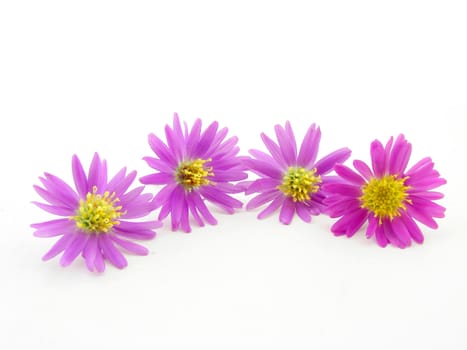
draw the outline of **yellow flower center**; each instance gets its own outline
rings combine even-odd
[[[383,218],[389,218],[391,221],[394,217],[401,216],[400,209],[406,210],[405,202],[410,202],[407,198],[407,190],[409,187],[404,185],[406,178],[398,178],[394,175],[388,175],[381,178],[373,178],[366,184],[362,187],[362,196],[359,198],[361,202],[361,207],[367,209],[372,212],[378,218],[381,224]]]
[[[97,187],[93,185],[93,189],[92,193],[88,192],[86,196],[86,200],[80,200],[80,205],[75,216],[71,217],[75,222],[78,229],[90,234],[93,233],[97,234],[102,233],[106,233],[115,225],[119,224],[118,218],[125,212],[121,212],[122,207],[115,204],[120,200],[115,197],[115,191],[111,195],[107,190],[103,195],[97,194]]]
[[[198,159],[191,161],[185,161],[180,163],[175,173],[175,177],[177,182],[185,188],[185,190],[190,191],[194,188],[199,188],[200,186],[207,185],[211,183],[207,178],[209,176],[213,176],[212,167],[205,167],[205,163],[211,161],[211,159],[206,160],[198,158]]]
[[[277,187],[281,191],[287,196],[292,198],[294,202],[302,202],[310,199],[310,194],[315,193],[319,190],[319,184],[322,182],[320,176],[315,176],[317,169],[308,170],[302,167],[289,167],[288,172],[284,175],[282,184]]]

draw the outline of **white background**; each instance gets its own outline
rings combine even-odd
[[[195,348],[205,349],[270,348],[317,349],[467,349],[467,238],[465,215],[467,84],[467,11],[465,1],[402,1],[239,2],[194,2],[4,1],[0,3],[0,150],[2,190],[0,200],[0,349],[154,348],[168,349]],[[448,182],[442,202],[448,210],[437,231],[424,228],[426,243],[405,250],[389,247],[383,250],[361,232],[352,239],[334,237],[328,230],[333,221],[321,215],[308,225],[296,219],[290,226],[279,225],[277,214],[263,221],[256,220],[257,212],[241,212],[232,216],[216,212],[218,226],[194,229],[190,235],[161,228],[156,239],[146,243],[151,252],[147,257],[128,256],[129,267],[121,271],[109,266],[103,275],[89,273],[81,259],[68,268],[60,268],[57,258],[44,264],[40,258],[55,240],[34,238],[29,224],[54,218],[29,203],[38,198],[31,187],[45,170],[71,182],[71,155],[77,153],[87,167],[95,150],[108,160],[111,174],[126,165],[144,175],[151,171],[140,158],[151,154],[146,137],[151,131],[163,136],[163,128],[175,111],[191,124],[198,116],[206,123],[216,120],[239,137],[243,155],[251,148],[263,148],[258,134],[263,131],[273,135],[273,125],[290,119],[299,139],[313,121],[322,127],[321,156],[337,148],[349,145],[354,157],[369,161],[369,142],[403,132],[413,145],[412,163],[429,155]]]

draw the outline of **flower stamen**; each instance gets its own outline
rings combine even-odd
[[[115,205],[119,200],[114,192],[110,194],[107,190],[103,195],[97,194],[97,186],[93,186],[92,193],[88,192],[86,196],[86,200],[80,200],[80,204],[75,216],[71,217],[75,222],[77,228],[88,234],[93,234],[107,233],[114,225],[118,225],[120,223],[117,219],[126,212],[121,212],[122,206]]]
[[[210,176],[214,176],[214,174],[211,167],[206,167],[204,163],[212,161],[210,158],[205,160],[199,158],[192,161],[185,161],[180,163],[175,173],[175,178],[177,182],[184,187],[186,191],[191,191],[195,188],[198,188],[202,186],[207,185],[213,183],[206,177]]]
[[[410,188],[404,184],[408,177],[398,179],[396,175],[387,175],[381,178],[373,178],[366,184],[362,187],[362,196],[358,198],[361,202],[361,208],[365,208],[372,212],[378,218],[381,225],[383,218],[388,218],[391,220],[396,217],[401,216],[400,210],[406,210],[405,202],[412,202],[406,197],[408,196],[407,191]]]
[[[317,169],[308,170],[302,167],[289,167],[288,172],[284,175],[282,184],[277,187],[281,191],[287,196],[292,198],[294,202],[302,202],[306,200],[310,200],[310,194],[315,193],[319,190],[319,186],[322,181],[319,175],[315,176]]]

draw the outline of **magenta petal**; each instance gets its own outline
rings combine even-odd
[[[386,247],[389,242],[385,234],[383,225],[381,225],[379,224],[376,228],[375,234],[376,238],[377,244],[382,247]]]
[[[216,134],[218,127],[218,122],[212,122],[202,134],[199,141],[194,150],[193,154],[192,154],[194,158],[199,158],[197,157],[203,158],[203,157],[206,153],[210,147],[210,145]]]
[[[154,208],[156,209],[163,205],[164,203],[168,202],[172,194],[179,185],[175,183],[171,183],[173,184],[169,184],[162,188],[152,200],[152,203],[154,203]]]
[[[424,239],[424,237],[420,229],[413,219],[404,213],[401,215],[401,219],[404,223],[413,240],[419,244],[423,243]]]
[[[295,207],[296,209],[297,214],[303,221],[308,223],[311,222],[311,217],[310,208],[302,203],[298,202]]]
[[[127,261],[123,255],[113,244],[110,239],[107,235],[99,235],[99,244],[101,248],[106,259],[108,259],[116,268],[123,269],[128,265]]]
[[[97,152],[96,152],[91,162],[88,174],[88,192],[93,192],[93,186],[97,186],[98,193],[104,193],[104,187],[107,182],[106,180],[107,174],[106,164],[105,160],[101,161],[99,156]]]
[[[284,158],[281,151],[280,147],[271,139],[264,133],[261,133],[261,138],[266,147],[272,156],[273,158],[282,169],[286,169],[289,165]]]
[[[140,178],[140,181],[145,184],[160,185],[172,183],[174,182],[174,176],[173,174],[161,173],[155,173],[153,174],[147,175]]]
[[[337,164],[334,168],[335,171],[339,176],[353,184],[361,186],[365,184],[365,179],[346,166],[341,164]]]
[[[94,262],[94,265],[97,271],[97,272],[101,273],[105,271],[105,264],[101,246],[100,245],[99,240],[98,242],[98,248]]]
[[[33,201],[32,203],[39,207],[40,208],[52,214],[61,216],[65,216],[69,217],[74,215],[74,211],[72,209],[64,207],[60,207],[52,205],[49,205]]]
[[[176,161],[179,162],[182,160],[183,155],[183,151],[182,147],[184,139],[183,136],[177,137],[175,132],[167,125],[165,127],[165,133],[168,146],[174,156]]]
[[[264,192],[258,195],[253,198],[247,203],[246,208],[247,210],[251,210],[256,208],[266,203],[271,201],[279,195],[280,196],[281,196],[280,192],[277,190],[269,190],[271,191]]]
[[[78,157],[79,156],[73,155],[72,160],[72,169],[73,177],[76,189],[80,198],[85,198],[88,191],[87,188],[88,190],[87,178],[82,165]]]
[[[360,160],[355,160],[354,159],[353,164],[355,168],[367,181],[371,180],[374,176],[371,170],[368,166],[367,164]]]
[[[86,265],[89,271],[94,271],[96,255],[98,254],[98,240],[97,236],[94,235],[89,237],[88,241],[85,246],[83,252],[83,256],[85,259]]]
[[[244,161],[245,164],[250,168],[266,176],[276,179],[282,179],[283,175],[283,173],[276,167],[270,164],[263,161],[249,159]]]
[[[193,217],[199,226],[202,227],[204,226],[204,223],[200,216],[200,215],[197,209],[191,196],[192,195],[187,195],[186,198],[188,207]]]
[[[63,203],[64,206],[71,207],[76,207],[79,202],[79,198],[75,191],[67,184],[59,178],[51,174],[45,173],[45,179],[39,178],[45,187],[47,191],[48,196],[53,198],[57,202]],[[40,192],[39,194],[43,196]]]
[[[291,198],[286,198],[283,203],[282,206],[279,217],[280,222],[287,225],[290,224],[293,218],[295,211],[295,204]]]
[[[258,219],[262,219],[266,217],[274,212],[281,206],[285,199],[285,198],[282,194],[278,194],[270,204],[262,211],[257,215]]]
[[[409,204],[406,205],[407,211],[407,213],[418,221],[429,227],[435,230],[438,226],[438,224],[434,221],[432,217],[428,215],[423,211]]]
[[[64,267],[70,265],[83,250],[85,246],[88,239],[88,236],[83,234],[75,234],[74,237],[73,241],[65,248],[65,251],[60,260],[60,264]]]
[[[218,203],[224,206],[232,208],[241,208],[243,204],[242,202],[218,190],[213,186],[204,186],[199,189],[199,191],[205,198],[214,203]]]
[[[370,150],[372,162],[373,171],[376,177],[381,177],[385,175],[385,152],[383,147],[380,141],[376,140],[371,143],[371,150]]]
[[[367,219],[368,215],[367,211],[359,208],[357,210],[350,212],[343,216],[337,221],[333,225],[330,230],[337,236],[346,234],[349,237],[353,236],[361,227]]]
[[[189,220],[189,215],[188,204],[186,200],[184,200],[183,203],[181,217],[181,222],[180,220],[182,230],[187,233],[191,232],[191,228]]]
[[[382,225],[384,229],[384,233],[386,237],[389,241],[392,244],[400,248],[405,248],[406,246],[404,242],[399,239],[399,238],[393,230],[392,226],[389,220],[388,219],[384,219],[382,223]]]
[[[191,131],[188,136],[186,143],[186,149],[189,150],[195,149],[195,147],[198,143],[199,141],[202,124],[201,120],[197,119],[193,125]]]
[[[170,201],[171,209],[171,216],[172,230],[176,230],[179,226],[182,212],[183,203],[185,199],[184,200],[184,195],[183,191],[185,191],[181,188],[179,187],[174,190]]]
[[[338,194],[344,196],[353,198],[357,198],[361,196],[362,192],[361,193],[361,188],[353,185],[347,184],[332,183],[330,184],[326,184],[322,186],[323,191],[327,192],[331,194]]]
[[[336,203],[329,204],[325,210],[328,215],[332,218],[340,217],[348,212],[356,210],[360,207],[360,203],[356,198],[350,197],[337,197],[341,199],[340,200],[335,202]]]
[[[212,215],[208,209],[198,193],[192,193],[191,196],[195,205],[201,214],[208,223],[212,225],[216,225],[217,221]]]
[[[265,178],[260,179],[256,180],[246,189],[245,194],[248,195],[257,192],[263,192],[275,189],[281,184],[281,181],[277,179]]]
[[[74,222],[67,218],[65,219],[58,219],[45,222],[41,223],[32,224],[31,227],[38,229],[34,232],[34,236],[39,237],[51,237],[59,235],[67,234],[73,232],[74,226]]]
[[[159,159],[158,159],[151,157],[143,157],[143,158],[150,167],[161,172],[168,173],[174,173],[176,169],[174,166]]]
[[[315,164],[315,168],[317,169],[317,174],[321,175],[325,175],[331,171],[332,171],[335,165],[341,163],[345,161],[349,158],[351,153],[350,149],[346,148],[341,148],[331,153],[324,157]]]
[[[412,148],[411,144],[406,141],[403,135],[399,135],[399,136],[396,140],[395,144],[390,156],[389,170],[391,174],[402,174],[405,170],[409,161],[411,153]]]
[[[61,237],[42,258],[43,261],[46,261],[56,256],[66,249],[70,243],[71,243],[75,236],[76,235],[70,234],[66,234]]]
[[[297,160],[297,165],[308,168],[312,166],[316,159],[318,153],[321,134],[320,127],[316,128],[315,124],[312,124],[309,128],[302,142]]]
[[[403,221],[398,217],[396,217],[391,221],[389,222],[392,228],[393,233],[397,236],[401,244],[400,247],[403,248],[407,247],[411,245],[411,239],[410,234]]]
[[[177,162],[168,148],[156,135],[152,134],[151,133],[148,137],[148,142],[151,148],[154,152],[160,159],[173,166],[176,166]]]
[[[368,226],[366,232],[366,237],[369,238],[374,234],[377,228],[378,224],[378,219],[374,217],[374,215],[373,214],[369,214],[368,219]]]
[[[276,125],[275,128],[276,135],[280,148],[282,155],[284,159],[288,165],[293,165],[296,161],[296,153],[293,151],[296,149],[295,138],[291,139],[290,140],[285,130],[280,125]]]
[[[110,236],[110,239],[128,252],[138,255],[145,256],[143,255],[148,255],[149,253],[148,249],[141,245],[134,243],[130,241],[121,239],[115,236]]]

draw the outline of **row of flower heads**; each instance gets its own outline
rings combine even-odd
[[[136,171],[128,172],[125,167],[109,180],[106,161],[94,154],[87,176],[76,154],[72,159],[72,171],[75,189],[56,176],[46,173],[40,179],[42,187],[34,185],[35,190],[48,204],[34,202],[38,207],[61,218],[31,225],[38,237],[62,236],[42,258],[48,260],[62,253],[60,263],[64,266],[71,264],[81,253],[90,271],[104,272],[106,260],[118,268],[123,268],[128,264],[121,251],[147,256],[148,250],[132,240],[148,240],[155,237],[155,229],[162,226],[162,221],[170,216],[172,230],[191,231],[190,217],[200,227],[206,222],[214,226],[217,222],[205,202],[209,202],[232,214],[244,204],[231,195],[237,193],[256,194],[246,205],[247,211],[266,206],[257,216],[262,219],[278,211],[280,223],[290,224],[295,214],[305,222],[310,222],[313,215],[326,214],[333,218],[339,218],[330,229],[337,236],[345,235],[351,237],[367,222],[366,235],[369,239],[374,236],[378,245],[384,247],[389,244],[402,248],[409,247],[412,241],[423,243],[423,235],[416,221],[432,228],[438,227],[433,218],[443,218],[445,209],[432,201],[442,198],[443,194],[432,190],[446,183],[435,169],[431,158],[424,158],[407,170],[412,145],[400,134],[395,140],[391,137],[385,146],[377,139],[370,144],[371,167],[359,160],[353,160],[354,170],[343,164],[352,152],[347,148],[341,148],[317,160],[321,131],[314,124],[309,127],[298,150],[291,124],[275,125],[276,142],[262,132],[261,137],[269,154],[259,150],[250,150],[251,157],[238,156],[237,136],[227,138],[228,128],[219,129],[218,122],[213,122],[203,132],[201,120],[197,119],[190,130],[185,122],[183,129],[177,114],[175,114],[172,127],[165,125],[166,143],[154,134],[149,134],[149,144],[156,156],[143,158],[155,172],[139,179],[142,184],[162,186],[155,196],[143,192],[144,185],[129,190],[136,177]],[[158,220],[136,222],[132,220],[146,216],[159,208]],[[256,180],[246,182],[248,170],[258,176]]]

